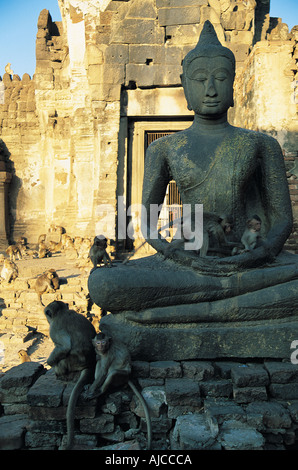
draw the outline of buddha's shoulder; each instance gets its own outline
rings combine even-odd
[[[262,132],[243,128],[237,127],[233,127],[233,133],[243,139],[243,140],[247,140],[251,142],[255,142],[258,145],[272,146],[279,145],[277,140],[273,137],[269,135]]]

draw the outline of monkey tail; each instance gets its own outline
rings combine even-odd
[[[144,409],[147,427],[147,450],[151,450],[152,433],[152,429],[150,415],[148,407],[146,402],[141,394],[135,386],[131,380],[128,380],[128,384],[131,388],[132,390],[140,401]]]
[[[39,294],[38,295],[39,302],[42,307],[46,307],[45,306],[42,301],[42,296],[43,295]]]
[[[74,425],[75,409],[77,401],[85,385],[89,382],[90,378],[90,369],[83,369],[78,380],[75,385],[71,393],[68,403],[66,415],[67,429],[67,442],[64,450],[69,450],[73,447],[74,435]]]

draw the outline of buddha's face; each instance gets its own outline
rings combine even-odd
[[[189,108],[199,115],[210,119],[219,117],[226,113],[229,107],[233,106],[233,83],[234,77],[233,68],[229,60],[223,56],[217,56],[215,57],[198,57],[191,61],[186,70],[185,76],[183,76],[183,84]]]

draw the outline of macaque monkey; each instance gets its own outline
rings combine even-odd
[[[19,237],[18,241],[17,242],[18,245],[21,245],[26,247],[27,245],[27,241],[25,237]]]
[[[67,237],[65,241],[64,250],[65,253],[68,258],[72,259],[76,259],[78,258],[78,254],[76,249],[75,248],[73,240],[71,237]]]
[[[56,252],[60,252],[62,249],[62,242],[60,241],[61,242],[50,241],[49,244],[49,249],[50,251],[55,253]]]
[[[65,233],[63,233],[61,237],[62,246],[65,247],[68,241],[73,242],[72,238],[70,237],[71,236]]]
[[[112,267],[112,263],[110,258],[106,250],[107,246],[107,240],[103,235],[99,235],[94,238],[93,244],[91,248],[89,253],[89,257],[95,269],[103,260],[105,266],[107,266]]]
[[[1,272],[1,278],[2,278],[8,283],[15,280],[18,276],[18,270],[17,266],[14,262],[7,259],[5,259],[3,265]]]
[[[27,241],[25,237],[20,237],[17,242],[16,244],[19,249],[22,256],[22,257],[26,255],[27,253]]]
[[[49,269],[44,273],[37,278],[34,287],[36,292],[37,292],[40,304],[44,307],[44,305],[42,302],[42,294],[47,293],[52,293],[59,289],[60,284],[59,277],[55,270],[53,269]]]
[[[18,355],[20,359],[20,364],[24,363],[25,362],[31,362],[31,360],[27,352],[23,349],[22,349],[18,351]]]
[[[34,259],[34,258],[38,258],[39,256],[37,251],[35,250],[27,249],[26,252],[27,257]]]
[[[231,233],[233,226],[233,222],[231,217],[223,216],[219,217],[214,214],[205,212],[203,215],[204,220],[203,225],[203,244],[200,250],[200,257],[206,257],[209,247],[214,249],[211,251],[216,251],[219,249],[226,247],[232,243],[227,240],[227,236]]]
[[[19,260],[23,258],[22,257],[21,251],[18,245],[16,244],[12,244],[14,245],[10,245],[6,250],[6,254],[9,255],[10,261],[16,262],[15,261],[17,256]]]
[[[46,239],[46,234],[41,234],[40,236],[39,234],[38,241],[38,246],[40,243],[44,243]]]
[[[151,427],[151,423],[149,411],[146,403],[143,397],[129,378],[131,371],[131,361],[129,352],[126,345],[118,341],[113,341],[112,338],[102,331],[100,331],[92,341],[96,355],[96,364],[94,377],[94,381],[85,393],[85,397],[90,399],[102,395],[112,386],[118,386],[127,383],[140,401],[144,409],[146,419],[148,436],[147,450],[150,450],[151,446],[151,436],[152,432]]]
[[[91,239],[87,238],[82,238],[80,243],[77,239],[76,240],[77,236],[74,241],[74,245],[76,250],[77,250],[78,256],[78,258],[85,259],[87,259],[89,255],[90,250],[92,245],[92,243]]]
[[[253,250],[257,245],[258,241],[262,238],[260,233],[262,222],[258,215],[254,215],[252,218],[247,220],[246,224],[246,228],[241,238],[241,248],[235,247],[232,251],[232,255],[236,255]]]
[[[64,249],[70,249],[68,248],[74,249],[74,243],[73,238],[69,235],[65,233],[63,235],[62,233],[61,239],[62,245]]]
[[[73,241],[74,246],[77,251],[81,248],[82,242],[83,244],[84,238],[82,237],[76,236]]]
[[[39,243],[38,257],[40,258],[44,258],[52,256],[51,255],[51,254],[50,250],[49,250],[44,242],[40,242],[42,243]]]
[[[82,391],[84,386],[91,381],[94,373],[95,361],[95,353],[92,341],[96,334],[95,330],[91,323],[82,315],[68,308],[68,305],[60,301],[54,301],[45,307],[44,312],[50,326],[49,333],[55,347],[46,361],[52,367],[54,367],[57,377],[61,379],[73,379],[74,374],[81,373],[75,385],[70,396],[67,408],[66,418],[67,422],[67,443],[66,448],[69,449],[73,446],[74,434],[74,421],[75,407],[79,396]]]
[[[258,241],[261,237],[260,233],[262,222],[259,216],[258,215],[254,215],[251,219],[247,220],[246,227],[241,239],[241,242],[244,246],[244,251],[249,251],[253,250],[256,246],[258,242]]]
[[[228,254],[237,242],[228,241],[228,238],[231,234],[233,227],[233,222],[232,217],[224,216],[218,216],[214,213],[204,212],[203,217],[203,242],[201,247],[199,250],[199,255],[203,257],[207,256],[207,252],[210,251],[223,254]],[[167,258],[173,249],[182,249],[185,242],[184,237],[175,239],[175,235],[173,240],[169,245],[168,249],[165,253]],[[160,229],[159,232],[175,224],[183,224],[184,219],[182,217],[171,222]]]

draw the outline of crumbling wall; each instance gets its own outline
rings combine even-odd
[[[298,30],[295,26],[289,35],[287,26],[279,21],[275,27],[268,36],[268,40],[260,41],[255,45],[244,66],[236,76],[235,85],[235,106],[233,110],[234,124],[243,127],[263,132],[274,137],[279,141],[284,153],[294,219],[293,231],[285,247],[298,254],[297,238],[298,216],[298,148],[297,144],[298,126],[297,73],[298,69],[297,62],[297,52]]]
[[[40,172],[42,165],[42,157],[39,151],[40,130],[38,118],[36,110],[35,91],[35,84],[28,74],[24,74],[22,81],[18,75],[11,76],[5,72],[2,83],[4,86],[3,102],[0,106],[0,122],[1,136],[7,151],[8,156],[10,156],[10,170],[13,174],[9,189],[9,198],[10,226],[12,230],[18,225],[22,233],[38,217],[44,218],[44,191],[42,179],[40,177]]]
[[[132,379],[140,389],[149,407],[152,425],[152,450],[277,450],[295,448],[298,419],[297,397],[298,379],[298,367],[290,363],[267,362],[263,364],[241,363],[225,361],[168,361],[154,362],[134,361],[132,365]],[[0,378],[0,449],[27,449],[50,450],[59,449],[65,441],[66,427],[65,417],[67,404],[73,384],[58,381],[53,370],[47,370],[38,362],[28,362],[12,368]],[[75,430],[75,449],[128,450],[146,449],[147,435],[143,409],[128,387],[124,386],[119,390],[112,391],[104,397],[87,401],[80,397],[76,411]]]

